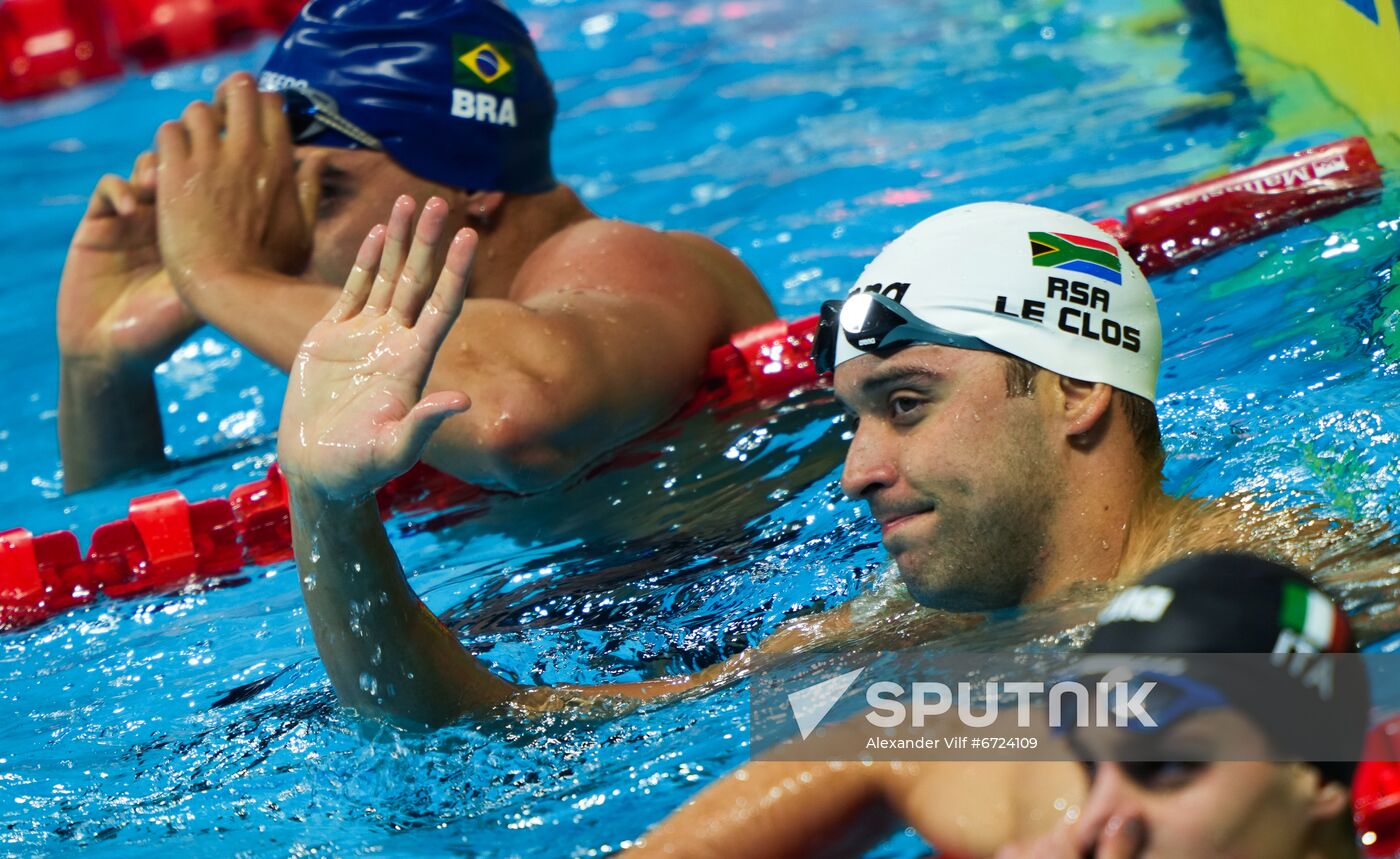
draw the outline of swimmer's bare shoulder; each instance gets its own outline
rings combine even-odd
[[[591,218],[562,229],[538,247],[523,264],[507,297],[523,304],[544,293],[573,289],[594,289],[646,298],[654,295],[676,306],[699,305],[727,333],[758,325],[775,317],[774,307],[754,274],[728,249],[706,237],[691,232],[665,232],[625,221]]]
[[[1323,556],[1362,528],[1357,524],[1325,516],[1314,509],[1270,505],[1239,492],[1212,499],[1185,497],[1168,498],[1155,507],[1136,516],[1130,527],[1132,533],[1118,577],[1126,583],[1173,559],[1206,551],[1240,551],[1258,555],[1312,570]]]

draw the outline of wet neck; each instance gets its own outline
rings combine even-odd
[[[1137,552],[1136,543],[1146,538],[1144,524],[1163,521],[1172,500],[1162,492],[1155,473],[1149,473],[1139,458],[1120,458],[1101,464],[1090,461],[1075,464],[1066,484],[1069,488],[1059,500],[1040,573],[1027,598],[1028,602],[1038,601],[1073,585],[1108,582],[1119,576]]]
[[[473,269],[470,298],[508,298],[517,274],[530,255],[552,236],[573,225],[598,216],[585,206],[571,188],[561,184],[545,193],[509,196],[491,217],[490,223],[484,226],[473,225],[480,234],[480,243]]]

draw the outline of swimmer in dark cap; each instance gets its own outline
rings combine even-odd
[[[1326,688],[1287,668],[1290,660],[1269,660],[1248,677],[1211,677],[1207,657],[1175,682],[1192,693],[1154,728],[1074,728],[1063,761],[934,761],[872,764],[755,762],[713,785],[645,836],[628,856],[700,857],[738,855],[758,859],[817,855],[822,845],[883,838],[904,820],[946,856],[996,856],[1002,859],[1157,858],[1169,859],[1350,859],[1359,855],[1351,822],[1350,788],[1369,715],[1369,691],[1359,657],[1343,658]],[[1169,564],[1119,594],[1105,609],[1084,652],[1091,654],[1354,653],[1347,618],[1328,597],[1291,569],[1245,555],[1211,554]],[[1119,755],[1114,743],[1146,734],[1167,742],[1209,744],[1230,727],[1241,742],[1261,742],[1286,761],[1291,727],[1336,734],[1349,759],[1311,763],[1281,763],[1224,750],[1202,751],[1195,761],[1130,759]],[[1256,704],[1258,690],[1266,690],[1272,710]]]
[[[195,102],[157,133],[155,152],[140,156],[130,179],[101,179],[71,243],[58,298],[58,338],[62,359],[59,419],[66,491],[76,491],[123,472],[165,462],[152,370],[202,323],[214,325],[263,358],[287,371],[309,329],[334,303],[362,240],[386,214],[390,239],[409,234],[418,201],[426,201],[422,218],[450,235],[465,226],[480,243],[465,305],[429,385],[469,392],[475,407],[442,426],[425,452],[426,461],[468,481],[526,491],[552,486],[616,445],[666,420],[691,396],[711,350],[730,334],[773,318],[773,308],[755,277],[728,250],[697,234],[664,232],[598,217],[554,177],[549,151],[556,102],[526,27],[501,4],[485,0],[313,0],[284,34],[259,78],[237,73],[220,85],[214,103]]]

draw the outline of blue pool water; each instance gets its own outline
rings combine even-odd
[[[521,9],[558,84],[557,170],[602,214],[713,235],[755,268],[784,316],[803,315],[847,285],[884,242],[939,208],[988,198],[1038,202],[1094,217],[1119,214],[1129,202],[1217,171],[1362,131],[1298,73],[1280,75],[1272,90],[1245,92],[1219,40],[1189,30],[1170,2],[1125,4],[1111,0],[729,0],[725,2],[539,0]],[[746,755],[744,685],[596,725],[559,721],[489,735],[464,726],[425,738],[365,737],[337,707],[311,641],[292,565],[280,563],[207,590],[96,604],[0,640],[0,851],[63,852],[94,842],[127,854],[186,849],[230,855],[409,855],[432,850],[491,857],[608,855]],[[600,682],[705,666],[756,641],[789,616],[848,600],[882,568],[877,529],[836,485],[845,425],[819,392],[764,409],[693,419],[678,437],[650,445],[661,457],[547,498],[503,500],[452,528],[405,516],[390,523],[416,589],[501,671],[519,680]],[[1400,176],[1389,172],[1390,191],[1368,204],[1156,280],[1167,342],[1161,405],[1173,491],[1212,495],[1235,491],[1361,520],[1395,520],[1400,456],[1400,296],[1393,278],[1400,247]],[[216,333],[197,334],[159,374],[174,470],[64,499],[55,435],[56,371],[52,307],[65,244],[98,174],[125,170],[157,126],[232,70],[257,66],[267,46],[0,112],[0,295],[0,527],[73,528],[85,543],[95,524],[123,515],[128,496],[172,486],[201,499],[253,478],[271,461],[283,379]],[[1040,608],[957,638],[950,646],[981,648],[1057,643],[1089,610],[1076,604]],[[1375,633],[1395,629],[1394,572],[1361,575],[1340,563],[1328,576]],[[874,855],[918,855],[921,848],[905,835]],[[1376,141],[1382,158],[1397,164],[1394,141]]]

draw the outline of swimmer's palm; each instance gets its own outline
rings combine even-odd
[[[460,250],[457,244],[429,299],[429,277],[393,276],[396,287],[383,286],[387,278],[375,279],[372,294],[368,283],[356,283],[356,277],[372,278],[374,271],[358,265],[336,307],[310,331],[292,368],[279,437],[279,458],[285,475],[331,497],[346,499],[362,498],[414,465],[435,429],[446,419],[469,408],[469,399],[462,392],[448,391],[421,396],[437,352],[461,307],[471,249]]]

